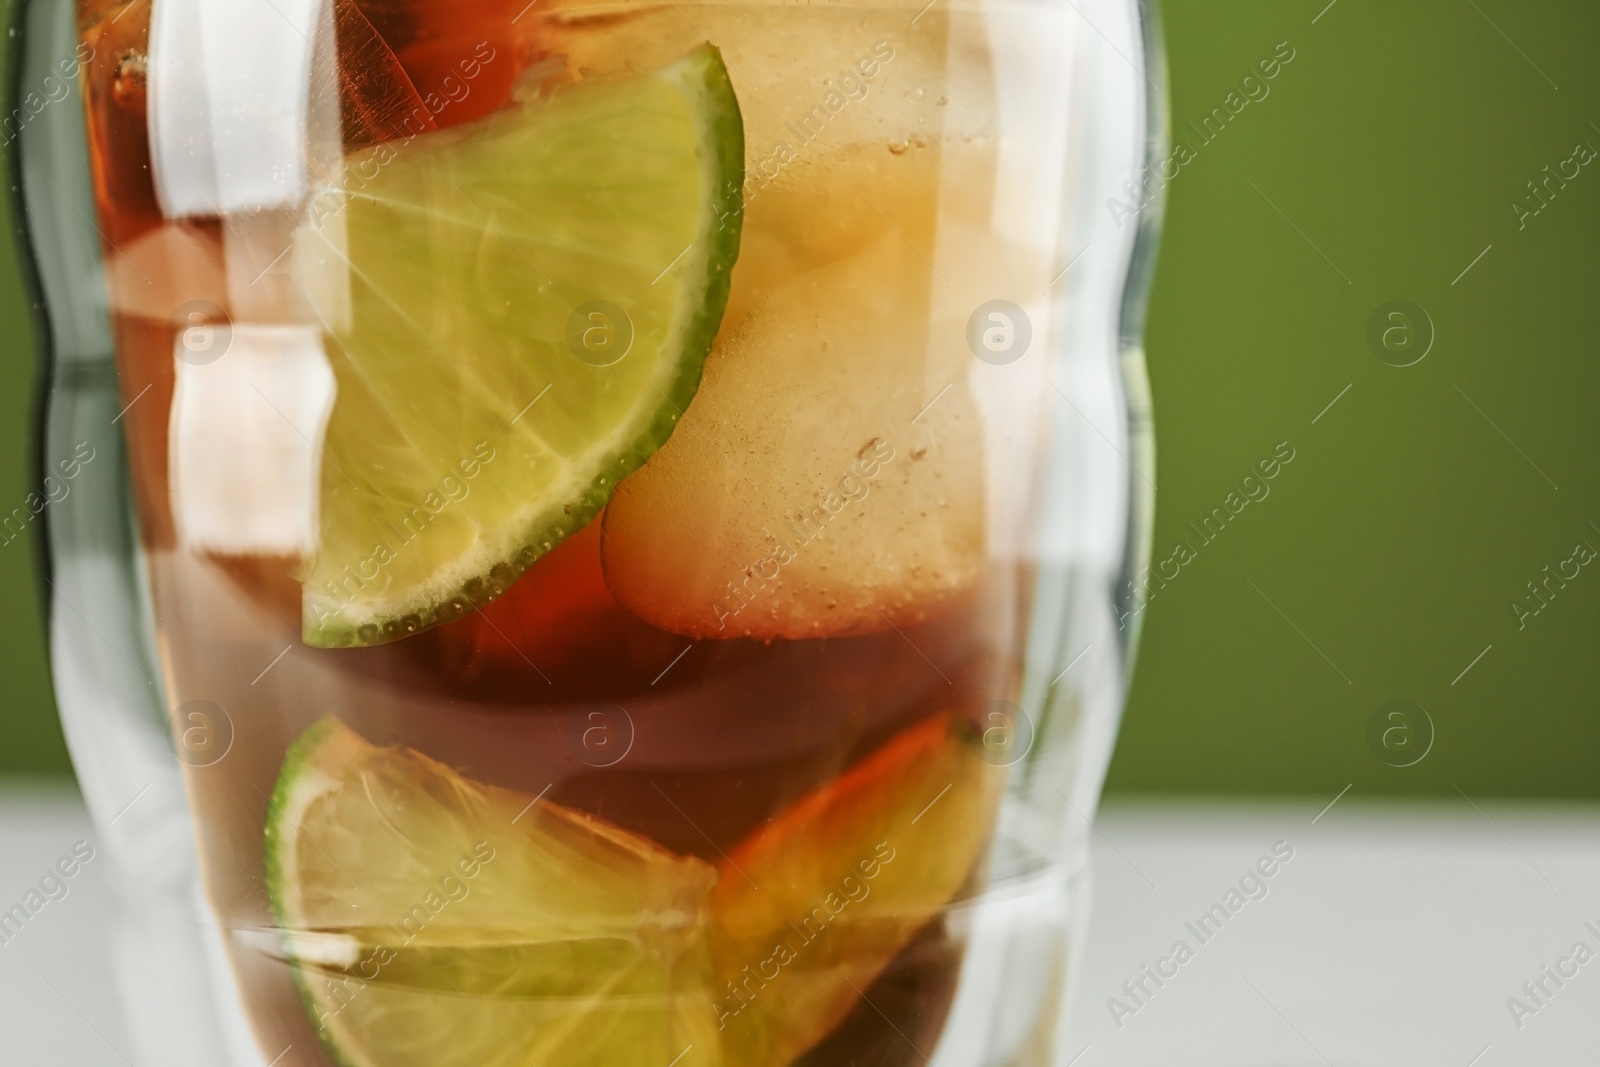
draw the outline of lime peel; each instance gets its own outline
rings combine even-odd
[[[652,75],[586,81],[508,107],[467,126],[423,135],[399,150],[384,144],[349,157],[344,173],[364,178],[338,211],[309,220],[296,237],[295,272],[324,326],[340,392],[324,446],[319,549],[303,569],[302,639],[325,648],[393,641],[466,614],[498,598],[530,565],[597,515],[616,485],[667,440],[693,396],[726,303],[742,223],[743,128],[737,100],[718,49],[704,44]],[[600,298],[623,312],[632,346],[612,365],[586,361],[573,346],[572,316]]]
[[[701,860],[679,856],[599,818],[470,779],[410,749],[373,746],[331,716],[316,724],[290,749],[271,801],[265,834],[267,886],[282,945],[312,1024],[333,1057],[346,1067],[432,1067],[450,1061],[504,1067],[530,1062],[602,1065],[669,1060],[687,1045],[696,1046],[699,1065],[720,1063],[720,1047],[711,1005],[707,899],[717,873]]]

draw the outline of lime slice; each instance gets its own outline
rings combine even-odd
[[[528,1063],[604,1067],[679,1061],[682,1067],[705,1067],[721,1063],[706,947],[706,898],[717,873],[701,860],[681,857],[594,817],[472,780],[410,749],[373,746],[329,717],[311,728],[289,752],[267,815],[266,864],[269,896],[314,1029],[344,1067],[437,1067],[442,1064],[517,1067]]]
[[[341,186],[315,198],[295,241],[294,274],[322,321],[339,392],[323,445],[319,546],[303,572],[303,639],[317,646],[365,645],[393,640],[460,616],[496,598],[533,562],[596,515],[617,483],[665,441],[694,393],[724,307],[740,233],[743,138],[741,114],[719,52],[706,44],[654,74],[590,79],[541,95],[530,86],[509,106],[474,123],[375,146],[345,159]]]
[[[1006,770],[989,761],[969,719],[940,714],[904,732],[838,777],[798,800],[726,856],[712,900],[712,946],[718,996],[715,1003],[727,1062],[744,1067],[786,1067],[841,1023],[918,930],[937,917],[968,881],[990,836]]]

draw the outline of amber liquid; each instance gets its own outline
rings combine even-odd
[[[228,758],[185,770],[209,902],[226,929],[270,932],[273,921],[263,880],[262,843],[269,798],[287,749],[314,721],[331,712],[372,742],[410,746],[476,779],[591,812],[674,850],[713,862],[799,797],[834,778],[899,732],[940,712],[976,714],[985,701],[1015,698],[1021,646],[1023,574],[993,566],[969,592],[922,623],[861,636],[789,641],[695,641],[654,628],[616,604],[600,570],[599,519],[540,561],[502,599],[477,614],[392,644],[362,649],[319,650],[302,644],[297,559],[195,555],[177,544],[168,496],[167,430],[173,391],[174,307],[218,292],[223,253],[220,220],[163,220],[151,180],[144,76],[150,6],[83,0],[79,26],[95,53],[84,74],[95,188],[113,295],[113,322],[132,474],[169,706],[202,700],[225,710],[232,732]],[[384,64],[399,63],[420,99],[442,96],[480,42],[490,42],[504,61],[483,67],[467,96],[437,111],[438,127],[469,122],[506,102],[514,80],[551,57],[540,36],[553,24],[499,0],[342,0],[336,8],[346,148],[404,135]],[[923,928],[866,992],[866,1000],[799,1063],[891,1065],[920,1063],[936,1043],[958,976],[963,947],[938,918]],[[267,1057],[292,1046],[282,1063],[327,1064],[280,954],[229,946],[246,1010]],[[576,23],[589,38],[651,39],[648,52],[668,55],[699,37],[682,24],[671,30],[684,41],[650,38],[663,16],[654,8],[632,29],[628,17],[611,14]],[[760,222],[753,203],[745,234]],[[966,896],[982,882],[975,869]]]

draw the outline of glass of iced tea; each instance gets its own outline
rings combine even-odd
[[[120,874],[115,947],[133,1063],[206,1067],[1046,1065],[1070,1048],[1059,1024],[1081,920],[1086,844],[1132,660],[1153,470],[1138,321],[1158,192],[1160,110],[1146,13],[1133,0],[889,0],[885,4],[565,0],[28,0],[10,135],[21,141],[23,208],[51,355],[45,423],[53,645],[61,715],[88,804]]]

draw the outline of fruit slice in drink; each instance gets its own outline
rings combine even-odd
[[[982,758],[984,750],[969,720],[942,714],[904,732],[835,780],[812,791],[726,855],[712,900],[713,952],[725,1057],[741,1067],[782,1067],[822,1039],[850,1013],[867,989],[923,926],[938,916],[970,878],[990,831],[1005,771]]]
[[[530,1063],[604,1065],[667,1063],[693,1045],[696,1065],[720,1063],[706,948],[706,898],[717,873],[701,860],[680,857],[591,815],[473,781],[411,749],[373,746],[331,717],[312,727],[289,752],[267,815],[266,854],[269,893],[309,1014],[336,1060],[350,1067],[435,1067],[446,1062],[501,1067]]]
[[[324,647],[391,641],[461,615],[499,596],[529,565],[596,515],[618,482],[666,440],[692,396],[723,310],[738,246],[743,158],[743,120],[717,50],[703,45],[653,74],[588,79],[541,95],[529,86],[510,106],[467,125],[377,145],[345,159],[342,179],[313,200],[294,251],[294,273],[324,327],[339,392],[323,448],[319,547],[304,569],[304,640]]]

